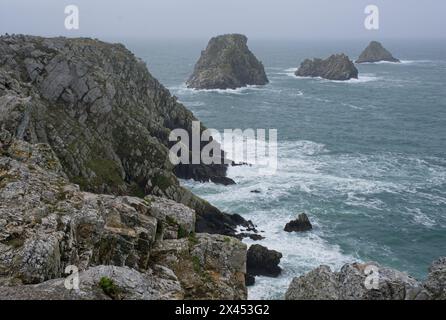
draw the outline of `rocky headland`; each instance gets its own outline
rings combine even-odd
[[[376,41],[372,41],[365,50],[364,50],[356,61],[356,63],[374,63],[383,61],[386,62],[400,63],[400,60],[396,59],[387,49],[385,49],[381,43]]]
[[[344,81],[358,78],[358,70],[348,56],[344,54],[331,55],[331,56],[325,60],[317,58],[313,59],[314,60],[306,59],[301,65],[294,75],[301,77],[319,77],[324,79],[333,80]]]
[[[83,191],[119,195],[144,196],[148,194],[164,197],[189,206],[197,212],[197,229],[204,232],[235,235],[235,227],[241,224],[248,227],[252,225],[239,216],[224,214],[207,202],[197,197],[180,185],[177,178],[193,179],[204,182],[211,181],[227,184],[233,183],[226,177],[227,165],[185,165],[173,166],[168,157],[170,143],[168,137],[172,129],[181,128],[190,132],[196,118],[150,74],[144,62],[136,57],[121,44],[112,44],[90,39],[45,38],[31,36],[18,35],[0,37],[0,127],[3,132],[9,132],[13,137],[32,143],[46,143],[54,150],[71,182],[78,184]]]
[[[247,45],[248,40],[246,36],[239,34],[228,34],[215,37],[210,40],[206,49],[202,51],[201,56],[195,66],[194,71],[186,84],[188,88],[201,89],[234,89],[248,86],[249,85],[264,85],[268,83],[268,79],[265,72],[263,64],[259,61],[249,49]]]
[[[174,167],[168,159],[169,132],[176,127],[190,131],[195,117],[149,73],[145,64],[120,44],[110,44],[90,39],[47,38],[19,35],[0,37],[0,299],[246,299],[245,279],[247,247],[237,239],[236,226],[254,231],[254,225],[238,215],[226,214],[181,186],[177,178],[191,178],[201,181],[227,182],[225,165],[185,165]],[[80,290],[65,290],[66,267],[73,265],[79,268]]]

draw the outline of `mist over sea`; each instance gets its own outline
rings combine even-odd
[[[255,166],[230,168],[229,175],[238,185],[228,187],[184,181],[184,185],[226,212],[239,213],[256,224],[266,238],[258,243],[283,253],[282,265],[283,273],[278,279],[258,277],[255,286],[249,289],[249,298],[281,299],[291,279],[323,264],[336,268],[353,261],[372,261],[407,272],[420,279],[424,278],[432,261],[446,254],[446,45],[435,41],[382,40],[384,46],[404,62],[400,64],[383,63],[359,65],[360,79],[343,82],[296,78],[292,73],[305,58],[326,57],[333,53],[344,52],[355,60],[369,41],[249,41],[248,45],[265,66],[270,82],[267,86],[225,91],[197,91],[186,89],[184,84],[208,39],[200,41],[123,40],[125,44],[147,63],[150,72],[175,94],[207,127],[217,129],[278,128],[279,169],[276,175],[262,177]],[[284,225],[300,212],[306,212],[315,226],[310,233],[288,234],[283,231]]]

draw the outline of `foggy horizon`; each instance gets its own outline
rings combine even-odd
[[[44,0],[36,2],[24,1],[0,0],[0,34],[29,34],[43,36],[87,37],[105,39],[204,39],[221,34],[238,33],[247,35],[249,39],[305,40],[408,39],[445,39],[446,21],[443,17],[446,12],[446,4],[435,0],[421,2],[413,0],[396,0],[391,2],[380,0],[343,0],[335,2],[324,0],[308,1],[279,0],[274,2],[266,0],[246,0],[242,2],[235,0],[228,0],[222,3],[205,0],[171,0],[142,2],[137,0],[121,1],[94,1],[80,0],[76,1]],[[65,6],[71,4],[78,5],[80,13],[80,30],[68,30],[64,28]],[[380,30],[366,30],[363,23],[367,16],[364,12],[365,7],[371,4],[377,5],[380,11]]]

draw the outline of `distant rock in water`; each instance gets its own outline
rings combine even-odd
[[[303,232],[307,231],[312,230],[312,225],[308,217],[305,213],[301,213],[296,220],[290,221],[290,222],[286,224],[284,231],[289,232]]]
[[[319,77],[330,80],[336,80],[343,81],[348,80],[353,78],[356,79],[358,78],[358,71],[349,57],[344,54],[337,54],[331,56],[325,60],[317,58],[313,59],[314,60],[307,59],[301,64],[300,68],[296,71],[295,75],[303,77]]]
[[[356,62],[357,63],[373,63],[383,61],[389,62],[400,63],[400,60],[396,59],[390,52],[383,47],[381,43],[376,41],[372,41],[369,45],[362,53]]]
[[[266,75],[263,64],[259,61],[249,49],[247,45],[248,40],[246,36],[238,34],[229,34],[215,37],[210,40],[206,49],[202,52],[201,56],[196,65],[193,73],[187,82],[187,88],[204,89],[234,89],[244,87],[248,85],[264,85],[269,82]]]

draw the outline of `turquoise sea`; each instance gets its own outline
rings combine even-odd
[[[230,168],[229,175],[238,185],[228,187],[184,181],[184,185],[226,212],[238,213],[252,220],[267,238],[259,243],[283,253],[281,265],[284,271],[278,279],[257,277],[257,284],[249,289],[249,298],[281,299],[292,278],[323,264],[338,268],[345,263],[355,261],[373,261],[405,271],[422,280],[431,262],[446,253],[446,44],[434,41],[392,40],[375,39],[348,41],[283,41],[251,40],[249,47],[264,64],[270,81],[267,86],[228,91],[197,91],[186,89],[184,84],[208,40],[123,40],[127,46],[146,62],[151,73],[156,77],[208,127],[218,129],[274,128],[278,130],[278,172],[271,176],[261,176],[255,166]],[[394,55],[402,60],[401,64],[388,63],[359,65],[360,79],[343,82],[296,78],[293,73],[303,59],[309,57],[326,57],[333,53],[343,52],[356,59],[369,40],[380,40]],[[283,226],[301,212],[306,212],[314,224],[313,232],[289,235],[283,231]],[[262,193],[252,193],[256,189]]]

